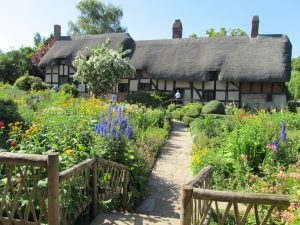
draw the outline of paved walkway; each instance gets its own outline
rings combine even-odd
[[[186,183],[192,179],[191,164],[192,139],[185,125],[180,122],[174,122],[171,133],[160,156],[157,161],[149,180],[149,195],[136,210],[136,213],[127,213],[101,214],[95,219],[91,225],[109,224],[126,225],[148,225],[152,224],[171,225],[175,225],[179,224],[180,210],[180,189],[182,184]]]

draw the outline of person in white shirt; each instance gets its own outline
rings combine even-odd
[[[181,94],[178,89],[177,92],[175,94],[175,99],[176,99],[175,103],[179,104],[179,99],[181,99]]]

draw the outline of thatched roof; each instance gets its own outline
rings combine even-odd
[[[290,80],[291,62],[291,44],[287,36],[283,35],[261,35],[256,38],[252,38],[247,36],[239,37],[217,37],[195,38],[140,41],[134,41],[127,33],[119,33],[117,34],[109,34],[81,36],[58,40],[47,53],[39,64],[40,67],[58,63],[57,59],[66,58],[66,64],[70,65],[79,51],[86,54],[86,47],[92,48],[110,38],[111,42],[111,48],[115,49],[122,46],[126,49],[132,49],[132,62],[135,68],[146,71],[151,78],[156,79],[179,80],[208,80],[212,71],[219,71],[219,80],[234,81],[266,81],[281,82]]]
[[[147,72],[151,78],[158,79],[181,80],[209,80],[210,71],[219,71],[219,80],[234,81],[269,81],[280,82],[290,80],[291,60],[291,44],[287,36],[283,35],[278,35],[268,36],[264,35],[256,38],[251,38],[247,36],[239,37],[217,37],[195,38],[143,41],[136,41],[136,49],[132,58],[132,63],[137,69],[141,69]]]
[[[89,35],[70,37],[60,37],[45,55],[40,62],[38,66],[41,67],[45,67],[43,66],[58,64],[60,59],[65,59],[67,65],[71,65],[76,56],[79,51],[85,56],[89,56],[89,51],[87,51],[87,48],[92,49],[96,47],[96,46],[105,42],[108,37],[110,40],[110,48],[115,49],[119,49],[117,48],[123,47],[123,49],[130,49],[134,50],[135,46],[135,43],[128,33],[111,33],[111,34]]]

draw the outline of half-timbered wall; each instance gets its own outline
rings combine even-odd
[[[272,108],[277,107],[281,107],[286,105],[286,95],[284,89],[284,83],[282,82],[244,82],[242,83],[241,84],[241,106],[249,106],[257,108],[265,108],[267,107]]]
[[[73,77],[76,71],[75,70],[72,66],[64,65],[55,65],[51,66],[46,66],[45,82],[51,85],[52,86],[56,85],[59,87],[64,84],[67,83],[73,83]],[[75,84],[78,88],[79,92],[83,93],[87,92],[86,86],[87,85],[74,82]]]

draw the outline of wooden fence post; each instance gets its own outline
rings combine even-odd
[[[192,211],[192,201],[193,187],[188,185],[183,185],[181,191],[181,210],[180,221],[180,225],[191,225]]]
[[[122,198],[123,196],[122,202],[123,208],[124,210],[127,202],[127,195],[128,189],[127,191],[128,185],[129,176],[129,172],[128,170],[124,170],[123,186],[123,194]]]
[[[47,166],[48,186],[48,225],[60,225],[60,219],[59,198],[59,154],[57,153],[50,153],[47,158]]]
[[[91,220],[95,219],[97,215],[98,211],[97,209],[98,195],[97,183],[98,177],[97,173],[98,167],[98,162],[96,157],[95,160],[92,166],[92,200],[90,212]]]

